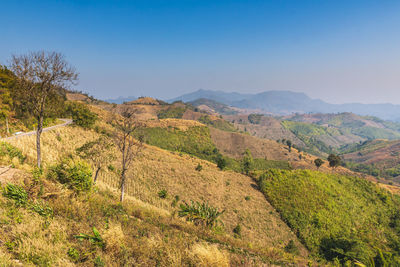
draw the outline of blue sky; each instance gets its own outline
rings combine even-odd
[[[58,51],[65,54],[69,62],[75,66],[80,73],[80,82],[77,88],[100,98],[111,98],[119,96],[152,96],[166,99],[201,88],[205,89],[254,93],[269,90],[288,90],[304,92],[314,98],[320,98],[332,103],[355,102],[373,103],[384,102],[400,103],[400,1],[307,0],[243,1],[174,0],[111,1],[33,1],[6,0],[1,2],[1,21],[0,62],[5,65],[11,54],[18,54],[38,50]]]

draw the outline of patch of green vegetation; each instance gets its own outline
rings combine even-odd
[[[210,116],[206,115],[199,117],[198,121],[205,124],[221,130],[231,132],[236,132],[237,130],[232,123],[229,122],[223,119],[219,119],[215,120],[210,119]]]
[[[160,147],[161,148],[172,151],[181,152],[214,162],[219,154],[218,150],[211,140],[209,129],[207,127],[199,126],[193,126],[195,127],[190,127],[185,131],[173,127],[165,128],[158,127],[150,128],[139,128],[136,134],[139,136],[145,136],[144,141],[148,144]]]
[[[250,123],[255,124],[260,124],[261,120],[263,116],[262,114],[250,114],[249,116],[248,114],[248,119]]]
[[[175,107],[171,106],[166,109],[162,110],[159,111],[157,115],[159,119],[174,118],[178,118],[178,119],[182,118],[183,115],[186,110],[186,108],[184,107]]]
[[[391,194],[368,181],[360,178],[330,174],[307,170],[277,170],[271,169],[259,176],[258,181],[261,190],[273,206],[280,212],[281,216],[297,235],[307,248],[313,253],[327,260],[338,260],[344,263],[349,260],[354,262],[359,261],[366,264],[377,255],[376,248],[393,253],[398,264],[400,249],[400,211],[399,207],[400,201],[399,197]]]
[[[353,171],[362,173],[370,175],[376,177],[382,177],[387,179],[391,179],[400,176],[400,165],[392,166],[394,167],[388,168],[384,164],[380,165],[376,164],[368,164],[349,162],[349,161],[345,163],[346,167]]]
[[[400,133],[392,131],[387,129],[365,126],[366,127],[354,128],[352,129],[352,133],[365,138],[370,139],[399,139],[400,137]]]
[[[219,218],[226,210],[220,211],[216,208],[211,206],[207,203],[203,203],[191,201],[191,203],[189,204],[185,202],[180,205],[180,209],[178,212],[178,217],[185,217],[187,221],[191,221],[196,225],[201,225],[206,226],[212,228],[223,222]]]
[[[93,184],[92,177],[92,171],[90,165],[83,161],[74,161],[70,159],[65,159],[60,163],[56,165],[49,167],[48,173],[48,177],[55,180],[58,180],[60,183],[68,185],[68,187],[78,192],[86,191],[90,191]]]
[[[28,195],[26,191],[23,187],[8,183],[3,189],[3,191],[2,195],[11,200],[13,200],[16,206],[25,206],[28,200]]]
[[[144,141],[148,144],[156,146],[170,151],[181,152],[216,163],[220,169],[227,169],[239,172],[243,172],[243,162],[223,155],[219,151],[214,144],[211,138],[209,130],[207,127],[199,126],[194,126],[184,131],[173,127],[165,128],[158,127],[152,128],[141,128],[135,133],[139,136],[145,136]],[[292,169],[288,161],[282,161],[268,160],[261,158],[255,158],[250,165],[250,171],[265,170],[272,168],[283,169]]]
[[[321,152],[328,154],[334,152],[332,147],[326,143],[323,139],[327,138],[333,138],[342,134],[338,129],[325,127],[323,126],[306,123],[293,121],[281,121],[282,125],[296,135],[299,139],[303,141],[307,146],[302,149],[306,152],[317,155],[321,155]],[[297,147],[293,145],[293,147]]]
[[[268,160],[261,158],[254,158],[253,161],[252,168],[250,168],[254,171],[259,170],[267,170],[272,168],[274,169],[278,169],[291,170],[292,168],[289,162],[284,160]]]
[[[1,142],[0,145],[0,156],[4,157],[5,156],[9,156],[10,159],[17,158],[18,158],[21,164],[24,163],[24,162],[26,158],[27,157],[22,154],[22,151],[10,144],[5,142]]]
[[[85,104],[83,104],[76,102],[69,102],[66,108],[66,115],[71,116],[75,124],[84,128],[90,128],[93,126],[97,119],[97,114],[91,111],[90,110]]]

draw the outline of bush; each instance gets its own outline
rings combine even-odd
[[[158,192],[158,196],[163,199],[165,199],[166,198],[168,194],[167,190],[164,189]]]
[[[186,220],[189,221],[194,222],[195,225],[201,225],[209,227],[213,227],[217,225],[217,224],[221,222],[218,218],[224,213],[224,211],[220,211],[216,208],[211,206],[207,203],[203,203],[191,201],[191,205],[185,202],[180,205],[180,209],[178,212],[178,217],[186,217]]]
[[[67,109],[67,114],[71,116],[75,124],[84,128],[90,128],[93,126],[97,119],[97,114],[91,112],[89,108],[83,104],[73,102],[68,104]]]
[[[322,165],[324,162],[322,159],[318,158],[314,160],[314,162],[315,166],[319,169]]]
[[[69,248],[67,254],[73,262],[76,262],[74,263],[78,262],[78,261],[80,257],[79,251],[77,249],[73,248]]]
[[[240,224],[236,224],[238,225],[233,229],[234,236],[237,238],[240,238],[241,236],[241,228]]]
[[[285,246],[284,250],[289,253],[296,254],[296,256],[299,252],[298,248],[295,244],[293,240],[290,240],[288,244]]]
[[[217,167],[221,170],[223,170],[226,166],[226,162],[225,158],[224,158],[221,156],[220,156],[216,159]]]
[[[22,206],[26,205],[28,199],[28,195],[24,188],[23,188],[20,186],[12,184],[8,183],[4,189],[3,187],[3,196],[14,201],[17,206]]]
[[[78,192],[85,191],[89,191],[91,188],[93,183],[92,178],[92,172],[91,168],[87,163],[83,161],[63,160],[60,164],[50,167],[49,174],[47,175],[51,178],[54,178],[63,184],[67,184],[70,188]]]
[[[53,216],[53,209],[45,203],[43,202],[37,202],[37,201],[29,205],[30,211],[31,209],[34,213],[35,212],[41,216],[47,218],[52,218]]]
[[[98,230],[94,227],[92,228],[93,234],[94,235],[90,235],[81,233],[81,234],[75,236],[76,239],[81,240],[88,240],[93,246],[97,246],[101,248],[105,248],[105,242],[103,238],[101,236]]]
[[[203,168],[201,164],[199,162],[197,166],[196,166],[195,170],[200,172]]]

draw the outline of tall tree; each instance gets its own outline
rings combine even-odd
[[[60,90],[77,81],[78,75],[73,67],[69,65],[62,54],[54,52],[49,52],[39,51],[17,56],[17,55],[12,56],[11,67],[17,78],[17,85],[16,89],[19,91],[19,95],[23,101],[20,101],[37,120],[36,140],[37,154],[37,167],[41,168],[41,146],[40,139],[43,128],[43,121],[48,115],[52,108],[60,106],[55,99],[59,99]]]
[[[322,165],[324,162],[322,159],[318,158],[314,160],[314,164],[315,164],[318,170],[319,170],[320,166],[322,166]]]
[[[252,167],[253,163],[253,158],[250,150],[248,149],[247,148],[244,154],[242,162],[244,174],[248,175]]]
[[[122,202],[124,198],[126,182],[126,173],[129,167],[133,161],[140,153],[143,147],[143,136],[136,139],[133,136],[136,130],[140,127],[139,123],[135,120],[134,111],[128,107],[126,107],[119,111],[120,117],[116,114],[112,119],[111,123],[114,129],[112,136],[117,147],[121,154],[121,163],[120,186],[121,193],[120,196],[120,202]]]
[[[93,141],[89,141],[77,149],[76,150],[77,154],[82,158],[90,161],[93,167],[94,171],[94,175],[93,182],[96,183],[99,173],[104,166],[105,165],[110,162],[115,158],[111,150],[113,145],[106,136],[102,136],[97,139]]]
[[[329,165],[329,166],[333,168],[333,169],[340,165],[342,161],[340,157],[340,156],[334,154],[330,154],[327,159],[328,159]]]

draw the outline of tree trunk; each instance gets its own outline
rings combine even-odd
[[[96,170],[94,178],[94,185],[96,183],[99,171],[100,171],[101,167],[98,167]]]
[[[7,135],[9,135],[10,131],[9,133],[9,129],[8,118],[6,115],[6,123]]]
[[[121,174],[121,189],[120,202],[122,203],[124,198],[125,182],[125,170],[123,170]]]
[[[39,116],[38,123],[36,138],[37,154],[37,166],[40,170],[41,166],[41,148],[40,139],[43,128],[43,116]]]

